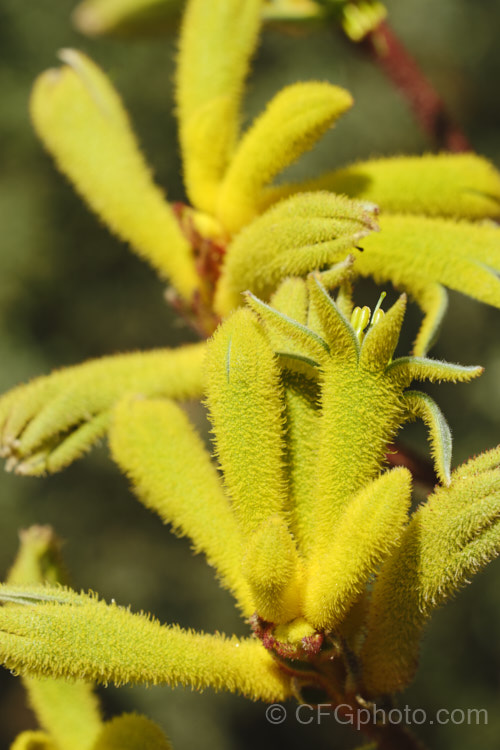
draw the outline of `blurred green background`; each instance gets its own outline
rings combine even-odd
[[[30,86],[37,73],[56,64],[56,50],[72,45],[90,54],[110,75],[121,91],[156,175],[172,199],[183,199],[173,115],[174,38],[134,41],[88,40],[70,27],[71,0],[0,0],[0,136],[2,163],[0,178],[0,390],[52,369],[108,353],[176,344],[194,338],[163,303],[163,288],[152,272],[103,229],[55,170],[31,131],[27,107]],[[65,554],[76,588],[93,589],[124,604],[154,612],[161,620],[210,631],[246,633],[228,595],[220,590],[202,559],[191,556],[187,541],[177,539],[137,502],[109,460],[105,445],[60,475],[37,481],[0,474],[2,533],[0,568],[4,576],[15,554],[18,529],[37,523],[51,523],[65,541]],[[249,120],[282,85],[302,78],[328,79],[353,91],[356,106],[293,171],[295,175],[316,175],[319,170],[368,156],[423,152],[431,147],[415,125],[405,104],[380,73],[334,30],[315,30],[306,35],[285,36],[275,31],[265,32],[248,89],[244,108]],[[453,602],[435,616],[428,630],[417,680],[399,702],[434,714],[439,708],[486,708],[490,714],[488,726],[424,725],[418,732],[433,750],[497,750],[500,736],[500,566],[496,562]],[[392,24],[445,99],[477,150],[500,166],[500,104],[498,100],[500,6],[497,0],[401,0],[388,3]],[[362,740],[332,724],[301,726],[290,720],[275,728],[265,722],[264,707],[235,696],[166,688],[110,688],[101,691],[107,714],[135,709],[147,713],[164,727],[178,750],[220,750],[309,746],[348,750]],[[469,386],[442,386],[433,389],[454,431],[456,462],[498,443],[500,362],[498,336],[500,313],[454,294],[435,356],[468,364],[486,364],[486,375]],[[19,681],[3,670],[0,676],[0,747],[7,747],[19,730],[35,725]],[[402,437],[425,452],[425,431],[416,426]],[[378,293],[368,285],[360,293],[369,303]],[[419,315],[413,310],[410,316],[409,344]],[[204,421],[199,407],[191,406],[194,419]]]

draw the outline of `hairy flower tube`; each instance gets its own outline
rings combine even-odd
[[[135,714],[125,714],[106,722],[102,719],[100,707],[92,683],[79,680],[69,684],[66,680],[51,678],[41,678],[25,676],[23,681],[31,707],[38,719],[41,730],[22,732],[13,743],[10,750],[145,750],[171,750],[171,746],[161,729],[146,717]],[[34,526],[20,533],[20,549],[7,578],[8,585],[56,584],[67,579],[60,553],[61,544],[49,526]]]
[[[450,596],[500,550],[499,449],[483,454],[451,473],[450,435],[443,416],[431,398],[409,388],[413,380],[470,381],[482,370],[418,357],[393,358],[404,315],[404,296],[387,311],[352,308],[347,288],[351,264],[344,262],[322,277],[286,280],[269,305],[253,297],[221,325],[209,343],[206,364],[206,400],[213,428],[216,464],[180,407],[169,399],[125,398],[114,409],[110,439],[112,456],[130,480],[139,499],[177,533],[189,537],[196,552],[202,552],[251,625],[254,633],[243,639],[189,632],[66,588],[3,584],[0,594],[0,656],[6,666],[30,677],[75,677],[102,682],[136,682],[181,684],[237,691],[250,698],[273,702],[313,687],[322,691],[327,703],[360,706],[359,701],[403,688],[413,678],[423,626],[431,611]],[[422,506],[410,516],[411,474],[406,468],[385,469],[384,448],[405,421],[421,417],[429,429],[431,451],[441,483]],[[322,282],[341,287],[335,302]]]
[[[259,0],[188,0],[182,25],[176,79],[177,111],[185,186],[191,205],[169,204],[142,155],[122,101],[105,74],[86,56],[73,50],[62,51],[63,68],[45,72],[35,84],[30,108],[35,129],[62,172],[67,175],[88,205],[116,235],[125,241],[170,284],[169,297],[204,335],[212,333],[217,323],[243,302],[242,292],[249,291],[267,302],[284,278],[324,270],[355,252],[354,275],[371,277],[384,285],[390,281],[417,301],[425,315],[413,352],[424,357],[433,341],[447,304],[446,287],[456,289],[500,308],[498,227],[484,220],[500,217],[500,177],[489,163],[474,154],[413,156],[363,161],[305,183],[276,185],[275,179],[315,143],[353,103],[350,94],[338,86],[318,81],[294,83],[277,93],[245,133],[240,132],[242,95],[266,6]],[[9,459],[7,466],[23,474],[37,475],[62,469],[84,453],[108,431],[113,406],[128,393],[183,399],[200,397],[204,386],[203,366],[204,344],[173,351],[163,350],[110,357],[42,377],[11,391],[0,399],[0,450]]]

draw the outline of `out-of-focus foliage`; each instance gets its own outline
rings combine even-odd
[[[81,32],[90,36],[108,35],[130,37],[164,34],[172,31],[179,21],[185,0],[83,0],[76,7],[73,13],[74,24]],[[304,24],[311,23],[323,25],[333,20],[339,23],[349,38],[358,41],[386,17],[386,7],[378,0],[266,0],[263,5],[262,14],[266,22],[278,24],[282,27],[296,29]]]

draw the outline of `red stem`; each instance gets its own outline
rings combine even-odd
[[[407,446],[406,447],[399,443],[391,445],[386,455],[386,459],[391,466],[403,466],[407,468],[411,471],[414,481],[430,492],[438,482],[438,478],[432,464],[429,460],[424,458],[418,453]]]
[[[472,149],[464,133],[452,119],[446,110],[444,102],[388,24],[384,21],[361,42],[361,46],[383,70],[407,100],[423,130],[430,136],[437,148],[453,152],[464,152]]]

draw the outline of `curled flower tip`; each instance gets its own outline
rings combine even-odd
[[[62,172],[66,175],[89,206],[119,238],[129,243],[136,252],[174,285],[182,298],[188,302],[199,289],[200,285],[191,248],[183,234],[161,188],[153,180],[149,166],[143,156],[120,97],[103,71],[86,56],[75,50],[63,49],[59,55],[64,64],[60,71],[40,75],[34,85],[30,105],[31,115],[36,132]]]
[[[82,3],[75,8],[71,16],[74,26],[83,33],[89,36],[96,36],[103,32],[102,25],[98,15],[90,4]]]
[[[74,10],[72,14],[72,20],[75,27],[82,33],[92,37],[104,35],[119,36],[132,36],[155,35],[171,30],[179,19],[185,0],[83,0]]]
[[[380,208],[377,204],[370,201],[359,201],[364,210],[368,213],[372,214],[377,217],[380,212]],[[380,231],[380,229],[375,222],[373,226],[373,231]]]

